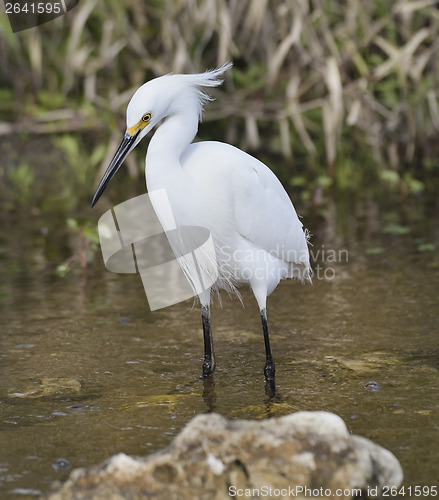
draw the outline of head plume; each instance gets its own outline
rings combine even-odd
[[[207,71],[203,73],[195,74],[169,75],[170,76],[175,76],[181,78],[182,83],[193,91],[195,91],[199,106],[198,112],[199,120],[201,118],[205,103],[212,100],[211,96],[202,90],[205,87],[215,87],[220,86],[223,82],[221,75],[231,68],[233,64],[229,62],[215,69]]]
[[[128,128],[139,121],[143,113],[147,112],[151,112],[156,119],[161,119],[174,113],[181,112],[188,113],[188,110],[195,112],[200,121],[204,107],[204,104],[213,99],[202,89],[206,87],[218,87],[222,82],[221,75],[226,71],[232,67],[232,63],[227,63],[216,69],[197,74],[170,74],[156,78],[142,85],[136,92],[128,105],[127,114],[127,122]]]

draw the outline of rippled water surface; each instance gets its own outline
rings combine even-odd
[[[257,308],[249,291],[243,291],[244,309],[236,299],[223,298],[223,307],[215,306],[212,313],[217,365],[213,383],[205,386],[199,376],[203,350],[199,309],[190,301],[150,313],[140,279],[133,275],[114,275],[105,270],[99,255],[85,273],[74,260],[71,272],[63,278],[55,275],[55,266],[80,249],[78,237],[40,215],[34,218],[3,217],[0,244],[1,280],[0,299],[0,497],[26,498],[48,490],[54,480],[64,480],[73,468],[95,464],[116,453],[144,455],[164,447],[194,415],[212,410],[231,418],[264,418],[301,410],[329,410],[342,416],[351,432],[366,437],[391,450],[403,464],[406,485],[434,485],[437,481],[439,466],[439,272],[437,213],[402,222],[399,215],[389,222],[386,214],[366,207],[356,208],[343,214],[335,208],[322,220],[311,216],[308,225],[312,225],[315,276],[313,287],[293,282],[282,283],[269,299],[269,317],[273,352],[276,360],[278,393],[273,399],[265,394],[263,377],[264,349]]]

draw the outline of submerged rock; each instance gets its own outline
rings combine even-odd
[[[200,499],[213,500],[268,497],[285,498],[307,498],[311,497],[349,499],[359,495],[378,497],[383,486],[399,486],[403,478],[400,464],[393,454],[364,438],[350,434],[341,418],[328,412],[298,412],[286,416],[259,421],[229,420],[217,414],[199,415],[189,422],[167,449],[143,458],[132,458],[122,453],[114,456],[101,465],[73,471],[65,484],[45,497],[49,500],[133,500],[151,498],[171,500]]]
[[[26,387],[18,391],[12,388],[8,393],[8,396],[12,398],[36,398],[65,397],[69,395],[75,395],[80,393],[81,385],[79,381],[75,379],[70,379],[61,377],[57,378],[51,378],[47,377],[34,381]]]

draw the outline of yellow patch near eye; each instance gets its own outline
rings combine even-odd
[[[142,122],[139,122],[133,126],[129,128],[127,128],[127,132],[130,136],[134,136],[136,132],[140,129],[144,128],[144,127],[146,124]]]
[[[138,123],[131,127],[127,128],[127,133],[131,136],[132,136],[147,126],[151,118],[151,113],[146,113],[148,114],[143,115],[141,119]]]

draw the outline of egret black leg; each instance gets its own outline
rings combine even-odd
[[[274,392],[275,386],[275,364],[271,352],[268,329],[268,324],[267,320],[266,309],[265,308],[261,310],[261,315],[262,325],[264,337],[266,356],[266,362],[264,370],[265,378],[267,383]]]
[[[202,318],[203,331],[204,343],[204,350],[205,352],[204,357],[203,368],[203,372],[202,376],[206,377],[211,374],[212,374],[215,368],[215,362],[213,342],[210,323],[210,310],[209,306],[202,306],[201,310]]]

